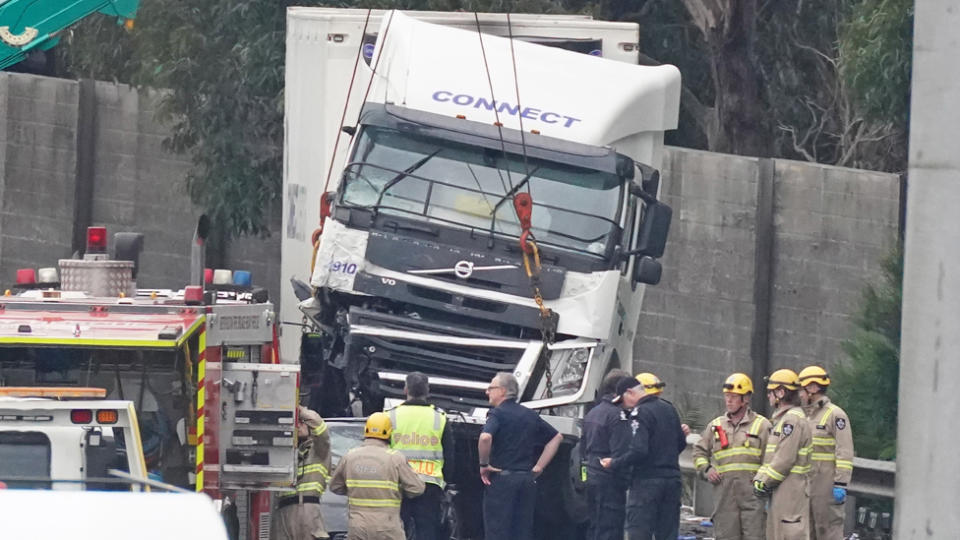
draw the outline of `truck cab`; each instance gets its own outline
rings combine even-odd
[[[453,479],[467,498],[481,490],[470,450],[490,408],[484,391],[496,372],[511,372],[520,382],[519,403],[538,411],[565,436],[565,443],[539,485],[564,497],[551,537],[563,537],[578,520],[575,498],[580,466],[576,453],[580,419],[594,399],[603,376],[612,368],[631,368],[644,287],[658,283],[672,210],[660,200],[660,167],[664,131],[676,127],[681,79],[673,66],[637,66],[638,26],[569,17],[380,12],[297,8],[288,11],[283,276],[309,276],[296,290],[300,314],[290,314],[290,296],[283,298],[283,322],[302,323],[303,332],[284,336],[287,360],[301,363],[312,408],[330,416],[365,414],[400,404],[405,374],[419,370],[429,377],[432,401],[447,410],[462,441],[462,478]]]

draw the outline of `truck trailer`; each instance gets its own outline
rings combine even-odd
[[[562,511],[541,516],[557,537],[568,536],[583,519],[579,460],[575,447],[583,414],[595,399],[602,377],[613,368],[631,368],[644,287],[658,283],[671,212],[659,198],[663,133],[677,125],[681,76],[675,66],[638,66],[639,26],[572,16],[377,11],[289,7],[286,54],[284,195],[282,249],[282,290],[282,362],[300,363],[311,406],[327,415],[364,414],[400,403],[405,374],[417,370],[429,375],[432,400],[448,411],[464,444],[458,443],[458,485],[464,507],[479,509],[475,438],[489,407],[484,391],[496,372],[510,372],[520,381],[520,402],[536,410],[564,434],[566,443],[539,484],[563,498]],[[460,515],[460,538],[478,536],[476,519]]]

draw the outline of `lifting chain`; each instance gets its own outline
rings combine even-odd
[[[521,226],[520,244],[525,271],[530,282],[534,300],[538,307],[540,314],[541,335],[544,347],[541,351],[541,357],[545,357],[546,346],[553,343],[555,339],[558,321],[558,315],[545,305],[541,291],[541,260],[539,250],[534,236],[530,230],[531,226],[532,200],[528,193],[518,193],[514,199],[514,204]],[[548,364],[545,369],[546,397],[552,397],[552,374]]]

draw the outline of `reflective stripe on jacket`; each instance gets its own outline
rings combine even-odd
[[[813,433],[813,448],[811,459],[817,467],[818,473],[832,475],[834,484],[845,485],[849,483],[852,475],[854,451],[853,441],[849,418],[843,409],[831,403],[830,399],[826,397],[820,397],[808,410],[808,418],[814,426]]]
[[[444,459],[442,441],[443,432],[447,419],[445,414],[431,405],[418,405],[404,404],[388,411],[393,429],[391,440],[391,448],[401,452],[407,459],[409,464],[425,482],[436,484],[442,488],[445,486],[443,474]]]
[[[330,449],[330,439],[326,423],[318,415],[304,420],[310,431],[310,436],[299,445],[297,452],[297,467],[296,482],[293,490],[284,491],[280,493],[280,497],[299,495],[320,497],[324,492],[330,479],[331,456]]]
[[[763,455],[770,432],[771,424],[765,417],[749,409],[735,426],[726,415],[717,417],[703,430],[700,441],[693,448],[694,466],[700,472],[705,474],[711,465],[721,474],[729,472],[740,471],[755,473],[759,470],[763,462]],[[715,433],[715,426],[723,429],[728,440],[728,446],[724,449]]]
[[[396,451],[388,448],[385,443],[375,439],[367,439],[362,446],[350,450],[341,460],[330,482],[330,490],[336,493],[347,495],[352,520],[355,512],[399,511],[403,495],[414,496],[421,494],[425,487],[424,483],[408,464],[403,455]]]
[[[765,449],[764,462],[755,478],[762,481],[770,487],[774,487],[779,484],[789,475],[806,475],[811,471],[810,456],[812,449],[811,427],[801,408],[795,406],[782,408],[773,415],[774,427]]]

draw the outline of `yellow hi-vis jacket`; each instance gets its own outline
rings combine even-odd
[[[443,488],[445,484],[442,470],[444,465],[442,438],[447,419],[446,414],[431,405],[403,404],[388,411],[393,429],[390,446],[404,455],[410,465],[426,483],[433,483]]]

